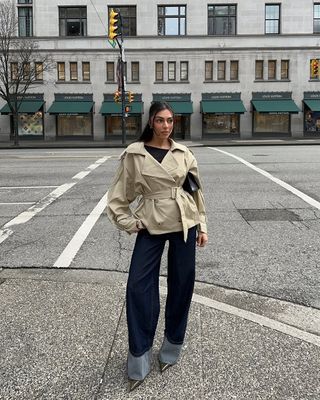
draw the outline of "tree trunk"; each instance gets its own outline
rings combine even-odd
[[[16,112],[14,113],[13,114],[13,132],[14,142],[14,146],[19,146],[18,126],[18,113]]]

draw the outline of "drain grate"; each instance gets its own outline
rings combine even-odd
[[[300,216],[291,211],[284,209],[237,209],[243,218],[247,221],[301,221]]]

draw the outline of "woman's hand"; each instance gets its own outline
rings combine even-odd
[[[201,231],[199,231],[198,234],[196,241],[197,242],[197,246],[202,247],[203,247],[207,244],[208,240],[208,235],[205,233]]]

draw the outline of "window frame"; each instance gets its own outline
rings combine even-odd
[[[155,64],[155,81],[158,82],[163,82],[164,80],[164,62],[162,61],[156,61]],[[161,78],[159,80],[158,77],[158,72],[161,76]],[[161,67],[159,71],[158,68],[158,67]]]
[[[35,79],[37,81],[43,81],[43,62],[36,62],[34,63]],[[38,70],[38,67],[40,67],[40,70]]]
[[[180,61],[180,81],[181,81],[185,82],[189,80],[189,62],[187,61]],[[183,65],[187,66],[186,67],[184,71],[183,70]],[[185,78],[183,77],[184,73],[186,73],[186,77]]]
[[[21,6],[23,7],[18,7],[18,36],[21,37],[32,37],[33,35],[33,10],[32,6],[25,6],[27,7]],[[20,15],[21,10],[29,12],[28,13],[28,15]],[[22,34],[22,26],[25,30],[25,34]]]
[[[230,60],[230,80],[233,81],[238,81],[239,79],[239,60]],[[232,67],[234,65],[236,65],[236,76],[235,78],[231,77],[233,76],[233,72]]]
[[[22,65],[23,81],[26,82],[30,81],[31,79],[31,63],[29,62],[23,62]]]
[[[217,81],[226,81],[226,61],[224,60],[218,60],[217,65]],[[222,72],[223,74],[223,78],[220,77],[220,73]],[[220,66],[224,66],[223,67],[221,70]]]
[[[320,34],[320,3],[314,3],[313,6],[313,33],[316,34]],[[316,7],[319,7],[319,17],[317,17],[315,16],[316,12]],[[314,27],[317,25],[319,26],[318,30]],[[318,22],[318,24],[314,23],[317,22]]]
[[[115,63],[112,61],[107,61],[106,64],[106,81],[109,82],[115,82]]]
[[[281,32],[281,3],[266,3],[265,6],[265,34],[268,35],[279,35]],[[277,5],[279,14],[278,18],[267,18],[267,8],[270,7],[276,7]],[[269,21],[278,21],[278,27],[277,32],[267,32],[267,22]]]
[[[289,80],[290,78],[290,60],[288,59],[283,59],[282,61],[281,59],[281,64],[280,79],[283,80]]]
[[[69,77],[70,81],[78,81],[79,77],[78,76],[78,62],[76,61],[70,61],[69,64]],[[73,68],[74,67],[76,68]]]
[[[268,60],[268,80],[271,81],[277,80],[277,60]],[[273,75],[269,72],[272,71],[273,71]],[[273,64],[274,68],[271,68],[271,67]]]
[[[58,6],[59,31],[59,36],[62,37],[86,37],[87,35],[87,6]],[[80,31],[79,29],[79,34],[72,35],[68,34],[68,20],[77,20],[79,23]],[[68,14],[68,10],[75,10],[78,9],[80,14],[80,17],[74,18],[68,17],[67,12]],[[65,34],[62,34],[62,24],[64,27]],[[62,12],[63,11],[64,11],[66,15],[65,17],[61,16]],[[85,11],[85,17],[82,16],[82,11]],[[63,23],[61,22],[64,21]]]
[[[213,4],[207,4],[207,13],[208,21],[207,19],[208,27],[208,36],[233,36],[237,35],[237,3],[227,4],[219,4],[215,3]],[[214,22],[227,17],[228,23],[227,33],[223,32],[218,32],[213,28],[218,25]],[[223,15],[215,15],[216,7],[228,7],[228,13]],[[231,14],[230,8],[235,7],[235,13]],[[230,20],[234,20],[234,25],[230,24]],[[231,30],[234,26],[234,32]],[[210,15],[211,12],[213,15]]]
[[[82,64],[82,81],[86,82],[90,82],[91,78],[91,66],[89,61],[83,61]],[[86,67],[88,66],[88,68],[86,71]]]
[[[172,82],[176,81],[176,61],[168,61],[168,81]],[[173,76],[175,77],[172,78],[170,77],[172,72],[173,72]],[[173,67],[173,71],[170,70],[171,65]]]
[[[166,5],[158,5],[157,12],[158,20],[158,36],[187,36],[187,4],[180,4],[176,5],[174,4]],[[166,21],[176,19],[177,19],[177,33],[169,34],[166,33],[166,25],[167,25]],[[166,14],[166,8],[178,8],[178,14]],[[184,15],[182,12],[182,8],[184,8]],[[163,9],[163,13],[159,12]],[[183,23],[183,30],[182,27],[182,21]]]
[[[10,65],[10,75],[11,81],[16,81],[18,79],[19,71],[19,66],[18,62],[11,62]]]
[[[57,62],[57,80],[62,82],[66,81],[66,69],[65,62]]]
[[[208,81],[213,81],[213,61],[209,60],[206,60],[205,63],[205,79],[203,80]],[[208,78],[209,75],[207,75],[207,66],[209,65],[211,70],[210,71],[210,77]]]
[[[139,61],[132,61],[131,64],[131,81],[134,82],[139,82],[140,80],[140,65]]]
[[[255,60],[255,80],[260,80],[258,81],[264,80],[264,60]],[[260,65],[261,65],[261,76],[258,76],[258,70],[257,66]]]

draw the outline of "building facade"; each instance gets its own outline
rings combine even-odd
[[[107,2],[100,0],[53,0],[49,2],[40,0],[14,0],[19,22],[18,35],[22,37],[34,37],[39,44],[40,51],[51,54],[56,66],[52,72],[42,74],[36,59],[30,68],[39,68],[39,80],[30,89],[23,101],[19,116],[19,136],[26,139],[53,140],[76,138],[99,140],[121,140],[121,108],[114,101],[114,93],[117,89],[117,63],[119,51],[108,42],[108,13],[111,7],[119,10],[122,17],[126,66],[126,89],[135,94],[126,121],[127,140],[138,137],[146,123],[149,106],[153,101],[164,100],[170,103],[176,113],[175,136],[180,139],[235,138],[244,139],[274,137],[311,137],[320,135],[320,3],[309,0],[257,1],[241,0],[192,1],[118,0]],[[0,140],[9,140],[12,129],[10,111],[3,101],[0,105]],[[11,65],[11,77],[16,66]]]

